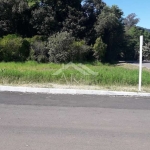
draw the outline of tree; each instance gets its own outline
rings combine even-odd
[[[128,42],[130,42],[134,43],[134,47],[131,48],[134,50],[134,53],[138,53],[139,49],[139,39],[140,35],[142,35],[144,30],[136,27],[137,26],[135,26],[131,27],[127,32],[126,30],[126,34],[128,38]]]
[[[63,29],[61,30],[65,31],[69,31],[68,32],[73,34],[71,35],[75,35],[73,36],[80,39],[83,39],[85,35],[86,30],[85,21],[86,23],[86,18],[85,14],[81,11],[71,7],[68,7],[68,14],[66,18],[63,23]]]
[[[55,13],[52,9],[52,7],[48,6],[43,6],[42,8],[42,6],[38,8],[33,11],[32,12],[32,18],[30,22],[32,25],[35,30],[36,28],[37,33],[41,35],[50,35],[55,32],[57,27],[57,23],[55,19]]]
[[[12,9],[12,16],[13,28],[15,29],[14,32],[14,33],[24,36],[32,36],[32,28],[29,22],[30,20],[31,15],[31,11],[26,0],[15,0],[15,2]]]
[[[83,9],[84,9],[86,13],[89,17],[94,14],[94,15],[98,16],[101,12],[105,5],[106,7],[106,4],[101,0],[83,0]]]
[[[94,24],[96,23],[98,15],[100,15],[103,9],[106,4],[101,0],[85,0],[83,1],[83,5],[82,7],[83,11],[86,16],[86,20],[85,25],[86,26],[85,37],[86,40],[89,45],[94,44],[95,41],[97,37],[96,38],[96,33],[94,28]]]
[[[123,52],[124,54],[124,58],[127,60],[137,60],[139,56],[139,39],[140,35],[143,35],[144,37],[144,48],[145,50],[144,55],[146,59],[148,55],[148,51],[147,51],[149,48],[150,37],[150,33],[143,28],[135,26],[134,26],[132,27],[128,30],[126,30],[125,37],[125,48]]]
[[[32,16],[31,23],[35,29],[36,29],[38,34],[52,35],[54,33],[61,31],[63,27],[63,25],[66,25],[68,23],[65,24],[63,23],[67,21],[66,18],[71,19],[69,18],[72,14],[74,10],[75,12],[74,14],[78,15],[78,10],[82,9],[81,8],[81,0],[70,1],[66,0],[62,1],[63,0],[42,0],[35,10],[32,11]]]
[[[136,26],[139,21],[139,18],[136,18],[137,15],[134,13],[132,13],[128,15],[124,20],[125,21],[123,21],[127,31],[128,30],[132,27],[135,26]]]
[[[104,43],[103,42],[101,37],[99,38],[97,38],[93,48],[94,50],[94,56],[97,60],[102,61],[103,61],[105,56],[107,45]]]
[[[121,9],[120,10],[117,6],[113,6],[111,7],[105,6],[100,15],[99,14],[98,19],[95,25],[95,29],[97,33],[98,38],[99,37],[101,36],[105,44],[107,44],[107,47],[105,56],[105,60],[110,62],[112,61],[116,61],[118,57],[120,54],[121,47],[123,42],[124,34],[124,27],[122,21],[122,17],[123,13]]]
[[[13,1],[0,0],[0,34],[3,35],[4,35],[11,32],[12,25],[11,18],[13,3]]]
[[[4,35],[12,33],[21,34],[19,35],[27,36],[31,35],[32,32],[30,31],[32,30],[30,24],[29,25],[30,14],[30,10],[28,6],[28,4],[26,0],[8,0],[10,1],[4,0],[0,0],[0,31],[1,35]]]

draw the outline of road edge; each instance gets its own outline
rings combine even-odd
[[[6,86],[0,86],[0,92],[13,92],[30,93],[53,94],[62,94],[79,95],[100,95],[107,96],[105,95],[112,96],[135,96],[146,97],[150,97],[150,93],[134,92],[130,92],[116,91],[112,91],[96,90],[91,90],[75,89],[66,89],[50,88],[38,88],[26,87],[22,87]]]

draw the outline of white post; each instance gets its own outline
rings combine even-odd
[[[142,79],[142,55],[143,41],[143,36],[140,36],[140,47],[139,60],[139,93],[141,91]]]

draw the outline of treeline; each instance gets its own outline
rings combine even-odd
[[[35,60],[39,62],[63,62],[76,61],[76,62],[96,60],[106,62],[113,62],[119,60],[138,60],[139,42],[139,36],[144,35],[145,42],[144,49],[144,55],[147,60],[149,58],[150,40],[150,33],[144,29],[136,26],[139,21],[135,14],[131,14],[124,18],[123,17],[123,11],[116,6],[109,7],[106,3],[100,0],[75,0],[73,1],[63,0],[5,0],[0,0],[0,61],[18,61]]]

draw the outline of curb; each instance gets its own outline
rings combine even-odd
[[[107,96],[105,95],[112,96],[133,96],[146,97],[150,97],[150,93],[133,92],[128,92],[112,91],[95,90],[87,90],[71,89],[63,89],[47,88],[37,88],[25,87],[21,87],[5,86],[0,86],[0,92],[13,92],[30,93],[53,94],[62,94],[79,95],[100,95]]]

